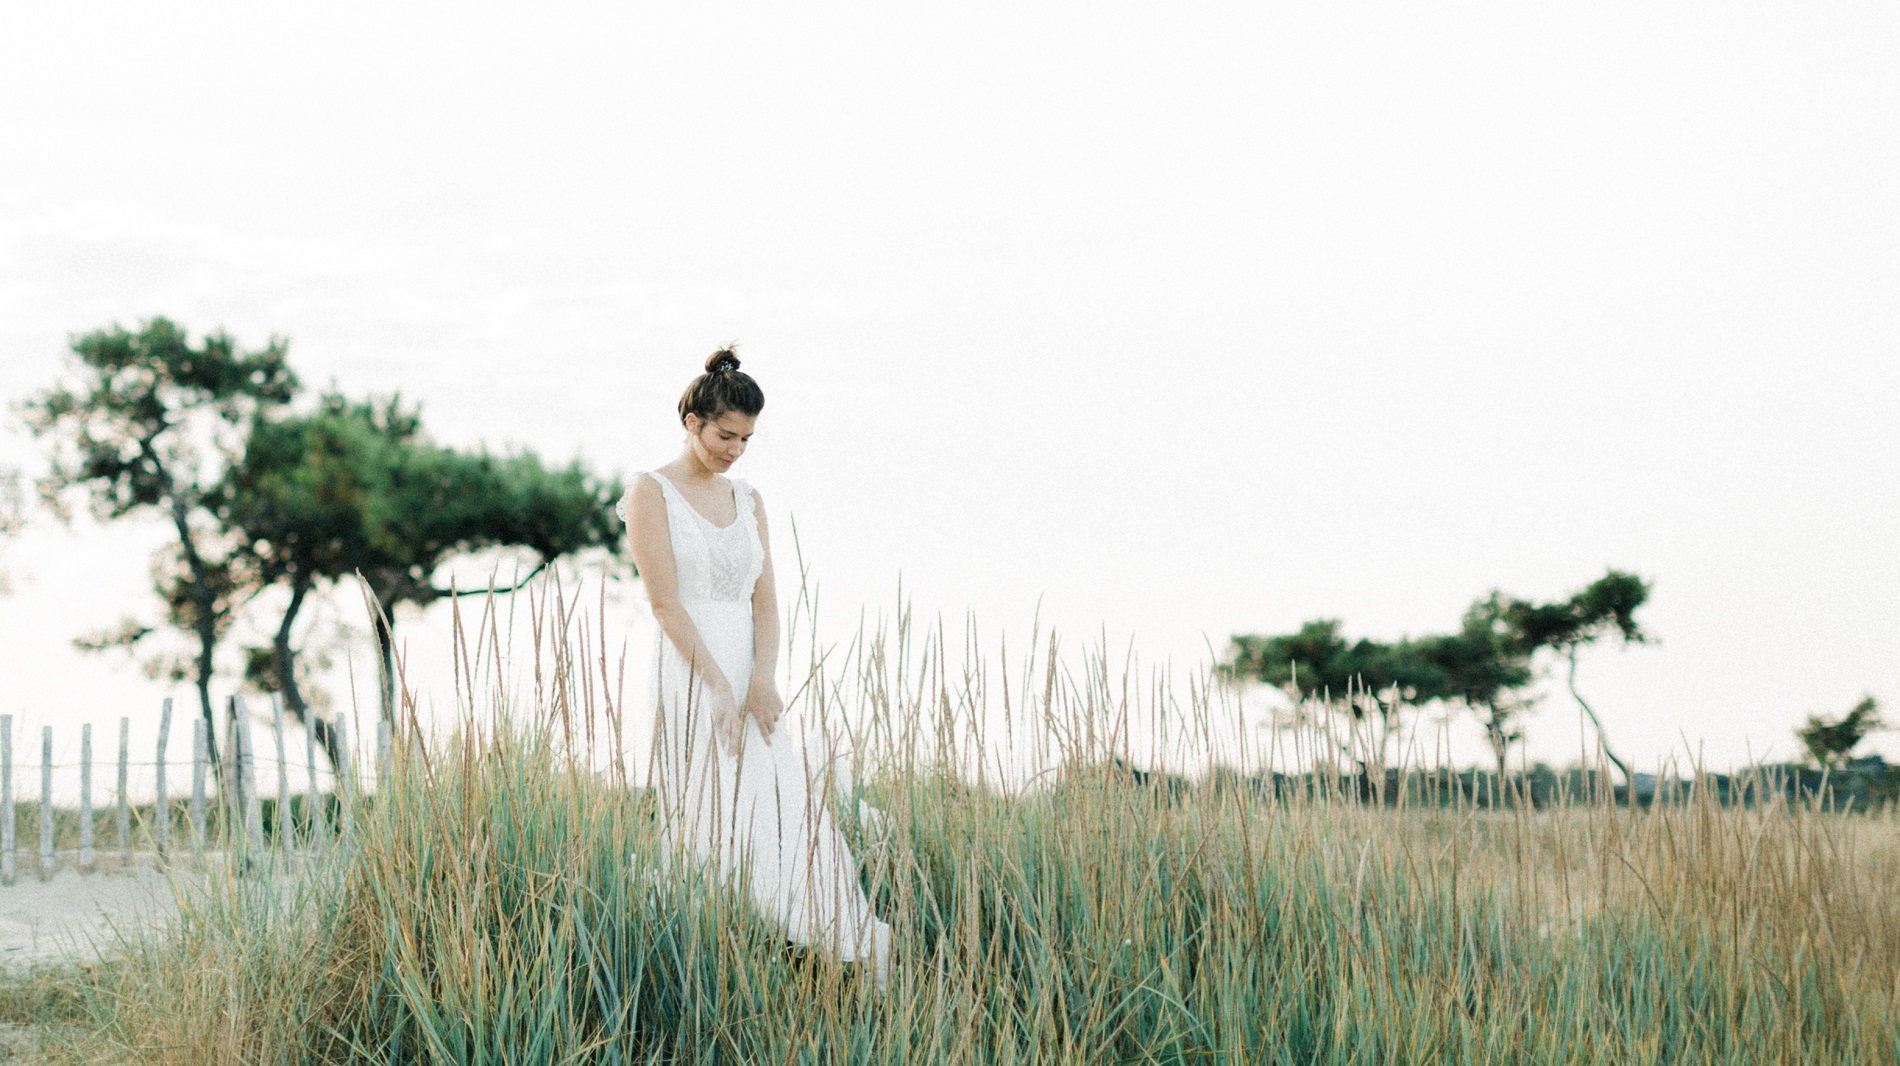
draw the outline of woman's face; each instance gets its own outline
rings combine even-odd
[[[711,420],[702,422],[696,414],[687,414],[687,427],[692,448],[699,460],[712,472],[722,472],[735,463],[744,452],[755,425],[756,418],[736,411],[728,411]]]

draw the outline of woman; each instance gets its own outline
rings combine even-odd
[[[744,480],[722,477],[743,454],[765,399],[729,348],[713,355],[679,401],[679,416],[687,432],[685,450],[670,463],[636,477],[619,508],[657,625],[650,696],[657,711],[653,782],[665,846],[685,845],[719,875],[747,887],[756,905],[794,943],[824,950],[845,961],[872,961],[881,989],[889,982],[890,928],[877,918],[858,883],[857,865],[825,804],[822,786],[812,780],[803,748],[776,726],[783,707],[774,679],[780,631],[764,504]]]

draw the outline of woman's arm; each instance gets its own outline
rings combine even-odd
[[[744,709],[758,721],[762,734],[769,736],[783,708],[775,681],[780,629],[768,529],[763,503],[755,489],[752,493],[758,530],[764,554],[761,572],[755,584],[751,601],[754,626],[754,663]]]
[[[677,577],[664,498],[659,484],[650,477],[637,477],[628,493],[628,543],[646,591],[652,612],[664,633],[713,695],[725,697],[713,700],[714,724],[736,748],[739,722],[730,680],[723,675],[692,619],[679,600]]]

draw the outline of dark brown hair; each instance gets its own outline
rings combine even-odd
[[[698,415],[703,425],[728,411],[736,411],[755,418],[764,406],[763,392],[752,377],[739,370],[740,361],[730,345],[715,352],[706,362],[705,371],[688,386],[679,403],[679,417],[683,426],[689,413]]]

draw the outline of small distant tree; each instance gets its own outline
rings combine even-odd
[[[1814,764],[1823,770],[1836,771],[1842,769],[1848,762],[1854,749],[1872,733],[1885,728],[1876,699],[1868,694],[1845,714],[1833,719],[1810,714],[1805,725],[1795,731]]]
[[[1373,723],[1378,731],[1371,749],[1384,764],[1390,743],[1399,735],[1403,708],[1419,697],[1418,685],[1431,683],[1412,642],[1392,644],[1366,639],[1349,641],[1340,634],[1340,622],[1334,618],[1309,621],[1293,634],[1270,636],[1242,634],[1231,636],[1228,659],[1216,667],[1225,677],[1258,680],[1279,689],[1299,705],[1311,700],[1345,712],[1356,724]],[[1358,762],[1363,772],[1372,772],[1367,757],[1342,744],[1342,752]]]
[[[154,317],[134,332],[115,326],[76,337],[70,343],[67,379],[20,404],[26,424],[51,452],[50,472],[38,482],[42,498],[62,521],[70,519],[67,496],[83,492],[95,518],[105,523],[140,514],[156,514],[171,526],[176,541],[160,560],[154,582],[167,609],[167,623],[190,634],[198,649],[188,668],[197,688],[209,740],[214,720],[210,689],[217,646],[228,627],[241,564],[207,500],[240,447],[243,425],[256,411],[289,402],[299,384],[287,361],[287,343],[275,337],[261,349],[245,350],[221,331],[195,344],[171,320]],[[131,622],[106,638],[80,642],[80,647],[131,646],[155,628]],[[215,744],[209,749],[214,766],[220,765]]]
[[[1613,635],[1625,644],[1649,644],[1650,638],[1635,619],[1635,612],[1646,602],[1651,591],[1648,582],[1633,574],[1610,568],[1603,577],[1562,600],[1539,604],[1493,593],[1488,603],[1513,639],[1519,653],[1529,657],[1544,649],[1552,650],[1567,664],[1566,687],[1594,726],[1601,751],[1623,776],[1627,785],[1634,785],[1630,767],[1612,751],[1600,717],[1584,698],[1576,682],[1580,650]]]
[[[1439,702],[1467,708],[1479,717],[1502,774],[1509,745],[1522,737],[1517,721],[1529,704],[1517,692],[1532,679],[1526,656],[1522,655],[1495,598],[1472,605],[1457,633],[1405,639],[1391,644],[1368,640],[1348,641],[1340,634],[1338,621],[1326,619],[1308,622],[1295,634],[1270,637],[1239,635],[1230,638],[1230,652],[1220,669],[1227,676],[1260,680],[1279,687],[1293,699],[1321,698],[1362,720],[1369,714],[1378,714],[1382,725],[1380,755],[1385,738],[1395,735],[1403,707]]]
[[[1537,699],[1527,690],[1536,677],[1534,658],[1541,650],[1553,650],[1568,663],[1570,691],[1595,725],[1604,751],[1628,780],[1628,767],[1609,750],[1599,719],[1575,686],[1578,651],[1613,633],[1631,644],[1648,640],[1633,616],[1649,595],[1648,584],[1633,575],[1610,569],[1604,577],[1564,599],[1542,605],[1494,591],[1467,607],[1456,632],[1385,642],[1345,639],[1337,619],[1306,622],[1296,633],[1276,636],[1234,635],[1219,671],[1229,677],[1259,680],[1280,688],[1296,701],[1319,697],[1361,719],[1376,713],[1382,724],[1380,756],[1385,738],[1393,736],[1403,707],[1437,702],[1469,710],[1480,722],[1501,780],[1507,771],[1510,747],[1523,739],[1523,720]]]
[[[1467,709],[1478,719],[1493,753],[1500,782],[1505,778],[1510,746],[1523,738],[1522,720],[1535,701],[1521,691],[1534,679],[1527,658],[1498,610],[1497,596],[1470,605],[1456,633],[1423,637],[1409,643],[1421,680],[1418,687],[1424,700],[1437,700]]]

